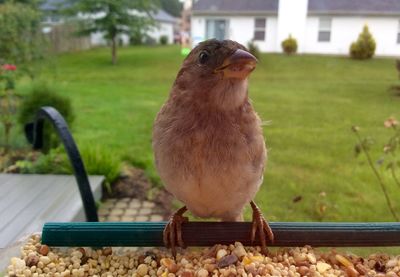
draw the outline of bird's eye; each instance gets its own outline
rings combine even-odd
[[[200,64],[202,64],[206,63],[209,57],[209,55],[206,51],[202,51],[199,55],[199,60]]]

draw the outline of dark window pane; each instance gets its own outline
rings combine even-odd
[[[254,36],[254,40],[263,40],[261,41],[265,40],[265,31],[255,31]]]
[[[266,23],[266,19],[264,18],[256,18],[255,21],[255,28],[265,28]]]
[[[400,31],[397,35],[397,43],[399,43],[400,45]]]
[[[329,31],[319,31],[318,36],[318,41],[321,42],[330,42],[330,38],[331,32]]]

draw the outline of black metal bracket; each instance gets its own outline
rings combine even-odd
[[[41,149],[43,145],[43,129],[45,120],[49,121],[53,126],[63,144],[68,156],[73,169],[76,180],[77,181],[87,221],[92,222],[98,222],[98,216],[93,195],[91,189],[85,167],[76,144],[65,120],[59,112],[52,107],[43,107],[37,112],[34,123],[25,124],[25,134],[28,140],[33,146],[34,149]]]

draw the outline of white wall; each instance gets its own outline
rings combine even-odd
[[[266,36],[266,41],[255,41],[262,52],[282,52],[281,45],[282,40],[286,39],[290,33],[298,41],[298,53],[333,54],[348,55],[350,44],[355,41],[362,30],[363,26],[367,24],[377,43],[376,55],[381,56],[400,56],[400,44],[396,42],[400,18],[394,17],[382,17],[336,16],[332,17],[331,30],[331,42],[318,42],[319,16],[309,16],[304,18],[304,25],[301,17],[294,18],[288,13],[282,17],[264,15],[267,19]],[[254,24],[255,16],[198,16],[194,15],[191,22],[193,46],[206,39],[206,19],[224,19],[228,20],[228,38],[239,42],[245,45],[254,37]],[[303,0],[299,0],[303,5],[297,9],[304,8],[304,4]],[[287,4],[294,0],[287,0]],[[285,6],[280,6],[280,9]]]
[[[277,32],[277,41],[275,49],[277,51],[281,51],[281,45],[282,41],[286,39],[291,35],[299,42],[304,40],[305,33],[306,27],[306,23],[308,4],[308,0],[279,0]],[[301,52],[303,51],[303,45],[298,42],[298,51]]]
[[[151,29],[147,34],[156,40],[158,44],[161,36],[166,36],[168,39],[168,44],[172,44],[173,42],[174,31],[172,23],[164,22],[160,22],[162,23],[158,23],[158,26]]]
[[[107,45],[107,41],[104,38],[104,33],[102,32],[95,32],[97,33],[92,33],[90,36],[90,42],[92,46],[103,46]]]
[[[319,17],[315,16],[310,16],[307,20],[306,35],[303,48],[305,53],[338,54],[348,55],[350,44],[355,41],[361,32],[364,25],[367,24],[371,33],[377,42],[376,55],[389,56],[400,56],[400,44],[396,43],[399,23],[400,18],[394,17],[340,17],[338,16],[332,17],[331,34],[331,38],[330,42],[318,42]]]
[[[254,36],[254,32],[255,18],[266,18],[266,32],[264,41],[255,41],[261,51],[266,52],[276,51],[275,50],[277,31],[277,20],[276,16],[270,16],[267,15],[263,16],[221,16],[217,17],[213,16],[192,16],[191,23],[193,46],[206,39],[206,19],[224,19],[228,21],[228,27],[227,38],[233,40],[237,41],[247,47],[248,42],[252,40]]]
[[[191,19],[191,36],[193,47],[197,45],[200,42],[206,39],[206,22],[204,17],[202,16],[192,16]]]

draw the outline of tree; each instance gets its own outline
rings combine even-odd
[[[36,8],[44,1],[42,0],[0,0],[0,4],[10,3],[19,4],[23,4],[28,5],[34,8]]]
[[[376,47],[376,43],[367,25],[365,25],[357,40],[358,41],[353,42],[350,47],[350,56],[355,59],[360,59],[360,60],[372,58],[375,52]]]
[[[93,0],[72,0],[70,7],[66,11],[71,14],[79,15],[80,21],[82,21],[80,35],[88,35],[92,33],[100,32],[104,33],[104,37],[111,43],[112,64],[116,64],[117,60],[117,52],[118,36],[122,34],[130,34],[132,28],[145,28],[155,23],[150,15],[158,9],[158,0]]]
[[[33,61],[44,57],[44,37],[41,31],[40,23],[41,21],[40,14],[28,5],[16,3],[9,2],[0,5],[0,63],[14,63],[21,68],[31,66]]]
[[[183,5],[182,4],[179,0],[162,0],[160,1],[161,5],[161,8],[165,11],[171,15],[175,17],[180,17]]]

